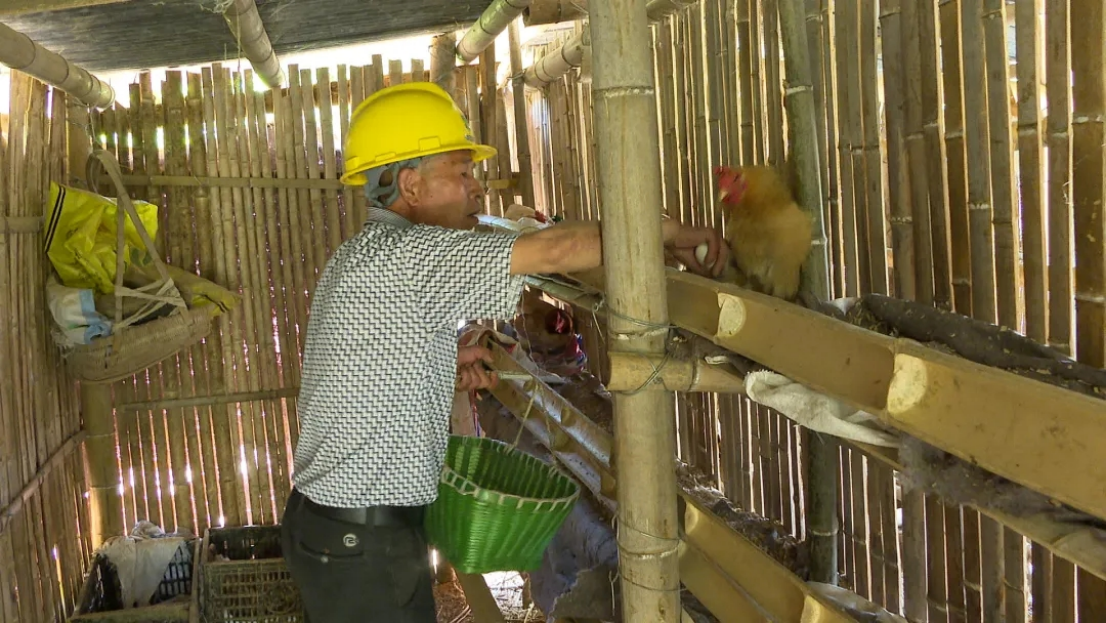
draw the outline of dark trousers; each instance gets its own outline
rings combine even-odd
[[[428,548],[421,521],[410,521],[408,525],[393,520],[384,525],[353,523],[328,516],[312,505],[300,492],[292,490],[282,520],[282,542],[283,554],[295,582],[301,593],[308,621],[314,623],[436,623],[436,612]]]

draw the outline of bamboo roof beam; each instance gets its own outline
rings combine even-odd
[[[115,102],[115,92],[109,84],[83,68],[74,64],[57,53],[45,48],[22,33],[16,31],[0,22],[0,63],[31,76],[72,96],[89,105],[102,109],[110,107]]]
[[[255,72],[265,85],[271,89],[279,88],[284,84],[286,76],[259,14],[254,0],[233,0],[222,14],[232,34],[238,43],[240,52],[251,64]]]
[[[516,19],[530,5],[530,0],[494,0],[481,16],[468,30],[457,45],[457,55],[463,63],[468,63],[476,59],[488,46],[493,44],[496,38],[505,31],[509,23]]]

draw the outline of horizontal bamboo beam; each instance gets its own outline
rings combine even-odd
[[[684,512],[684,538],[679,551],[681,580],[723,623],[755,621],[790,621],[809,620],[824,623],[848,623],[856,620],[808,590],[803,581],[716,517],[681,489],[680,497]],[[612,437],[560,395],[539,384],[501,382],[490,391],[517,418],[546,446],[595,496],[610,511],[614,510],[613,494],[616,481],[606,482],[606,475],[611,473],[609,453],[591,452],[587,447],[611,448],[613,443]],[[494,342],[487,340],[483,343],[493,352],[493,362],[490,367],[496,370],[521,371],[523,367]],[[603,487],[594,476],[579,478],[579,473],[593,471],[596,467],[604,473]],[[540,419],[553,433],[527,425]],[[804,618],[804,608],[809,608],[814,618]]]
[[[290,387],[273,390],[180,398],[158,400],[142,402],[124,403],[115,406],[116,411],[161,411],[161,410],[251,402],[297,397],[299,393],[299,387]]]
[[[540,89],[563,76],[574,67],[578,67],[582,64],[586,48],[590,45],[590,38],[589,29],[586,25],[581,33],[573,37],[560,46],[536,60],[524,71],[523,78],[525,84],[530,87]]]
[[[1100,400],[935,351],[908,340],[890,338],[777,299],[669,268],[667,278],[672,322],[811,388],[880,417],[882,421],[983,468],[1099,517],[1106,518],[1106,466],[1096,458],[1106,455],[1106,410]],[[574,275],[593,289],[604,290],[602,272]]]
[[[78,448],[86,436],[86,432],[81,430],[67,439],[47,460],[36,472],[29,482],[25,485],[16,497],[0,510],[0,534],[2,534],[11,521],[38,490],[49,474]]]
[[[0,23],[0,63],[31,76],[72,96],[85,103],[102,109],[110,107],[115,102],[115,93],[110,85],[81,67],[74,64],[55,52],[49,50],[32,40],[28,36]]]
[[[0,17],[32,13],[99,6],[129,2],[133,0],[5,0],[0,6]]]
[[[612,392],[628,392],[656,390],[691,392],[708,392],[744,394],[744,378],[728,372],[720,366],[710,365],[703,361],[678,361],[670,357],[654,358],[644,354],[610,351],[607,363],[608,367],[602,378],[608,378],[607,389]]]
[[[271,89],[278,88],[285,82],[286,76],[259,14],[255,0],[233,0],[223,13],[224,19],[238,44],[240,53],[247,59],[262,82]]]
[[[530,0],[494,0],[481,16],[468,30],[457,45],[457,54],[463,63],[468,63],[474,60],[505,31],[509,23],[518,17],[530,3]]]

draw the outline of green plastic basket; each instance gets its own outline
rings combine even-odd
[[[451,436],[439,486],[438,499],[428,507],[425,523],[428,539],[458,571],[469,574],[499,571],[533,571],[539,567],[546,548],[580,496],[577,484],[557,469],[532,456],[495,439],[464,436]]]

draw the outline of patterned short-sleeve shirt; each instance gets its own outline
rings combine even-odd
[[[313,296],[305,339],[303,372],[298,406],[301,434],[294,452],[294,486],[315,502],[335,507],[404,506],[428,504],[436,498],[440,472],[445,455],[456,371],[458,324],[469,319],[511,319],[521,296],[524,279],[509,272],[515,235],[465,231],[413,224],[392,211],[370,208],[370,219],[361,232],[341,246],[326,265]]]

